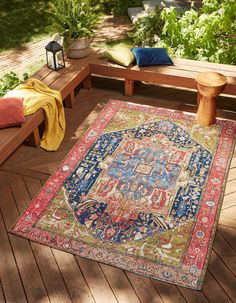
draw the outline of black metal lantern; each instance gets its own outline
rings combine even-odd
[[[55,70],[55,71],[65,67],[65,62],[64,58],[63,47],[55,41],[50,41],[45,48],[46,49],[47,65],[49,69]]]

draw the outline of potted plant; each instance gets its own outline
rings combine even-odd
[[[80,58],[84,57],[88,55],[90,51],[90,40],[94,35],[94,30],[99,20],[98,16],[91,10],[90,4],[90,0],[52,0],[50,13],[52,20],[51,29],[63,37],[64,43],[64,47],[66,48],[68,57],[71,58]]]

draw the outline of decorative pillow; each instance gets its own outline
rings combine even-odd
[[[13,97],[7,97],[5,98],[0,98],[0,129],[5,128],[11,126],[19,125],[25,122],[25,118],[23,112],[23,98]]]
[[[134,62],[135,59],[133,54],[128,46],[118,44],[112,48],[108,50],[104,53],[104,57],[109,60],[123,66],[127,67]]]
[[[131,50],[133,53],[137,62],[138,66],[142,67],[156,65],[173,65],[173,63],[167,52],[165,48],[132,48]]]

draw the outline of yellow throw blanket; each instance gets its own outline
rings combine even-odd
[[[65,117],[61,94],[59,91],[53,90],[51,89],[41,81],[33,78],[31,78],[25,83],[18,86],[13,90],[7,93],[5,97],[15,96],[24,98],[23,104],[24,106],[24,115],[26,116],[34,113],[41,108],[45,111],[45,129],[40,145],[42,148],[48,151],[53,151],[57,150],[60,144],[63,139],[65,131]]]

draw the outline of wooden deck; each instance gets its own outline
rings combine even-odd
[[[88,260],[41,245],[12,235],[7,232],[19,215],[29,204],[31,200],[60,163],[73,145],[96,115],[90,116],[83,125],[79,127],[82,122],[98,103],[106,101],[112,98],[187,111],[196,112],[196,93],[193,92],[139,84],[133,97],[126,97],[122,94],[123,83],[109,79],[96,78],[90,91],[81,89],[77,96],[75,105],[73,109],[66,109],[67,127],[65,140],[57,152],[47,152],[41,149],[22,145],[16,150],[0,168],[0,295],[0,302],[65,303],[70,302],[85,303],[111,303],[115,302],[130,303],[142,302],[149,303],[178,303],[182,302],[197,303],[211,302],[215,303],[236,302],[236,150],[233,158],[226,188],[223,206],[205,281],[202,291],[195,291],[160,282],[93,261]],[[224,107],[227,111],[220,110],[218,114],[223,117],[236,120],[236,99],[224,98],[220,97],[218,107]]]

